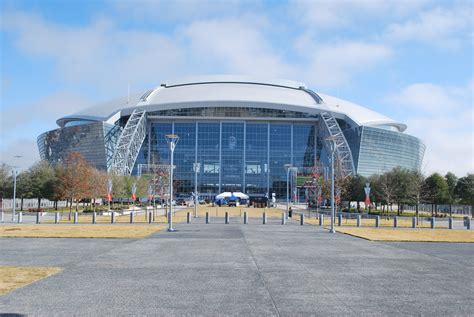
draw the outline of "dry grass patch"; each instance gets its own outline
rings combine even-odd
[[[62,268],[54,267],[27,267],[5,266],[0,266],[0,295],[3,295],[15,289],[19,288],[37,281],[44,278],[62,271]]]
[[[128,238],[132,239],[139,238],[144,238],[167,227],[164,225],[90,225],[47,225],[43,224],[39,225],[23,225],[8,225],[0,226],[0,237],[39,238]]]
[[[388,241],[411,242],[453,242],[474,243],[474,231],[470,230],[441,230],[419,229],[394,229],[382,228],[384,229],[376,228],[348,228],[338,227],[335,229],[339,232],[374,241]]]
[[[398,218],[398,228],[412,228],[412,223],[411,219],[403,219]],[[379,223],[380,227],[393,228],[394,222],[393,218],[389,220],[381,218]],[[342,227],[346,226],[351,227],[357,227],[357,219],[349,219],[343,218],[342,223]],[[361,224],[362,227],[375,227],[375,219],[362,219]],[[319,225],[319,219],[314,218],[314,216],[310,218],[305,216],[305,223],[315,225]],[[428,221],[424,221],[420,220],[418,224],[418,228],[431,228],[431,223]],[[329,216],[324,216],[324,226],[328,226],[331,224],[331,220]],[[447,226],[443,224],[436,224],[436,228],[447,228]],[[339,227],[338,224],[338,219],[336,214],[335,221],[335,226]],[[300,215],[298,214],[292,218],[299,220]]]
[[[220,207],[202,206],[198,208],[198,215],[204,217],[207,211],[211,217],[224,217],[226,212],[228,212],[230,217],[243,217],[246,211],[249,218],[261,218],[264,212],[266,212],[268,218],[280,218],[282,215],[282,210],[275,208],[260,208],[238,207]]]

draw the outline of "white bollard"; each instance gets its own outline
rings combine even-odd
[[[187,224],[190,224],[191,222],[191,213],[189,212],[187,212]]]
[[[319,219],[319,226],[323,226],[324,222],[324,215],[322,214],[320,214]]]
[[[262,219],[263,224],[266,224],[267,222],[267,217],[266,212],[263,212]]]
[[[152,212],[150,212],[152,211],[148,212],[148,222],[150,225],[153,221]]]
[[[432,217],[431,220],[431,229],[435,229],[436,223],[435,217]]]
[[[361,215],[357,215],[357,227],[361,227]]]
[[[97,215],[98,214],[94,211],[92,215],[92,224],[96,224]]]
[[[130,214],[130,223],[134,223],[134,218],[135,214],[134,216],[135,212],[133,211],[131,211]]]
[[[472,226],[472,220],[468,218],[467,220],[466,227],[467,230],[471,230]]]
[[[246,211],[244,213],[244,224],[248,224],[248,215]]]
[[[41,221],[40,216],[41,218],[40,212],[37,212],[36,215],[36,224],[40,224]]]
[[[18,223],[22,223],[22,218],[23,214],[20,210],[18,213],[18,217],[17,220],[18,218]]]
[[[416,228],[417,221],[417,217],[412,217],[412,228]]]
[[[394,219],[394,228],[397,228],[398,226],[398,216],[395,216]]]
[[[448,221],[448,227],[449,229],[453,229],[453,218],[449,218]]]
[[[112,211],[111,216],[111,224],[114,224],[115,222],[115,213],[116,212]]]
[[[73,219],[74,223],[74,224],[78,224],[78,212],[74,212],[74,221]]]
[[[225,213],[225,224],[229,224],[229,215],[227,211]]]
[[[342,226],[342,215],[340,212],[338,215],[338,226]]]
[[[380,227],[380,216],[377,215],[375,219],[375,226],[376,228]]]
[[[3,223],[4,221],[4,211],[1,211],[0,214],[0,222]]]
[[[286,223],[286,214],[284,211],[282,214],[282,220],[281,221],[282,225],[285,225]]]
[[[206,224],[209,224],[210,223],[210,219],[209,212],[206,212]]]
[[[60,216],[59,212],[55,212],[55,216],[54,220],[55,224],[58,224],[59,222]]]
[[[303,226],[304,224],[304,213],[301,213],[300,216],[300,225]]]

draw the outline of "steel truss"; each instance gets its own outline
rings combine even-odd
[[[324,146],[329,154],[330,152],[330,141],[326,141],[325,139],[330,136],[334,138],[335,143],[336,147],[336,158],[339,164],[339,172],[343,178],[353,175],[355,175],[355,168],[351,151],[348,143],[335,117],[331,113],[327,112],[322,112],[321,117],[323,122],[320,126],[322,131],[321,132]]]
[[[131,174],[136,160],[143,142],[146,136],[147,120],[146,115],[146,111],[144,110],[135,109],[132,113],[123,130],[120,136],[116,146],[112,162],[112,170],[118,174],[123,175],[129,175]]]

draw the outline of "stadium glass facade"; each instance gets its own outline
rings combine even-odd
[[[194,191],[196,178],[198,191],[212,196],[224,191],[239,191],[251,194],[264,194],[270,192],[282,197],[286,192],[286,175],[285,164],[292,164],[302,171],[313,166],[316,158],[316,122],[286,122],[256,121],[249,120],[237,121],[230,120],[206,121],[195,120],[191,121],[157,121],[149,123],[150,152],[145,141],[136,164],[169,164],[169,151],[165,138],[166,134],[177,134],[180,138],[175,151],[175,163],[176,167],[174,176],[177,183],[177,193],[189,193]]]
[[[37,139],[41,158],[56,163],[63,161],[69,152],[76,151],[98,169],[117,172],[117,167],[128,164],[122,172],[140,175],[144,166],[169,166],[170,154],[165,136],[171,133],[180,137],[174,156],[175,167],[174,178],[177,193],[190,194],[197,187],[199,194],[213,196],[225,191],[240,191],[252,195],[270,195],[274,192],[279,200],[286,196],[287,176],[285,165],[290,164],[298,169],[298,176],[310,176],[316,166],[326,174],[329,162],[327,137],[332,137],[337,146],[336,159],[344,174],[368,176],[379,174],[397,167],[415,170],[420,169],[425,147],[419,139],[404,133],[405,125],[358,105],[308,90],[303,83],[284,81],[260,81],[212,77],[203,80],[166,83],[131,100],[108,103],[106,109],[92,108],[84,112],[58,119],[59,128],[42,134]],[[122,156],[133,160],[117,160],[119,149],[123,150]]]

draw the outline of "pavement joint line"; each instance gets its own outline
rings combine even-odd
[[[326,289],[327,289],[329,293],[330,293],[335,297],[347,308],[354,313],[357,314],[357,311],[353,310],[351,306],[346,304],[343,298],[340,297],[337,292],[333,290],[325,284],[323,283],[319,284],[321,285]],[[309,271],[306,267],[299,263],[296,263],[296,266],[299,267],[309,275],[316,277],[313,272]],[[282,252],[283,250],[280,245],[277,245],[278,249],[280,249]]]
[[[251,256],[253,262],[257,270],[257,275],[258,273],[259,278],[262,282],[265,289],[269,295],[273,306],[277,313],[277,316],[281,316],[281,314],[276,304],[272,294],[269,289],[266,283],[265,284],[265,279],[260,269],[253,253],[248,243],[247,238],[245,232],[241,230],[243,238],[244,241]]]

